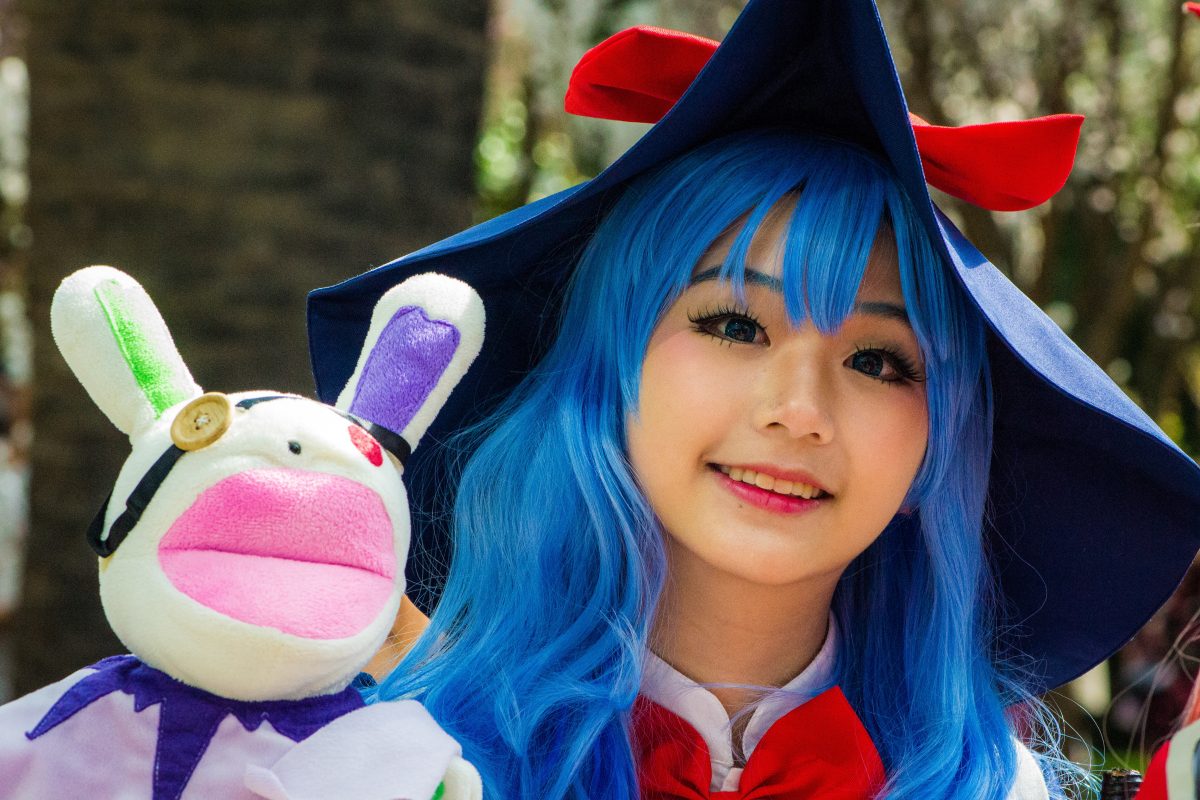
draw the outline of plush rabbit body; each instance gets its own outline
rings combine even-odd
[[[178,798],[479,798],[479,780],[457,746],[416,702],[365,706],[351,682],[385,640],[402,600],[410,514],[399,467],[478,352],[483,334],[483,304],[466,284],[436,275],[419,275],[390,291],[378,304],[356,369],[335,406],[276,392],[203,393],[192,378],[151,300],[134,280],[112,268],[92,266],[65,279],[52,303],[53,334],[68,363],[98,406],[131,439],[132,451],[87,538],[99,556],[101,600],[111,626],[133,655],[110,658],[0,709],[0,782],[9,797]]]

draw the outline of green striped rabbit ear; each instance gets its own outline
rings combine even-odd
[[[111,267],[93,266],[78,271],[67,277],[55,292],[51,307],[52,335],[66,362],[99,408],[122,432],[132,436],[159,418],[166,409],[202,393],[178,352],[163,319],[144,289],[131,277]]]

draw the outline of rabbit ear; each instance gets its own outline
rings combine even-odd
[[[67,277],[55,292],[51,306],[52,336],[71,369],[98,407],[122,432],[130,435],[157,419],[167,408],[202,393],[177,351],[163,319],[144,289],[131,277],[111,267],[93,266],[78,271]]]
[[[461,281],[433,273],[416,275],[385,293],[375,306],[367,336],[355,370],[338,399],[336,407],[403,439],[409,449],[413,449],[481,349],[484,329],[483,302],[472,288]]]

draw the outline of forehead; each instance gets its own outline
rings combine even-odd
[[[796,208],[797,199],[791,198],[777,203],[766,215],[755,232],[746,255],[745,269],[781,280],[783,276],[784,252],[789,226]],[[880,224],[857,292],[862,297],[873,296],[902,299],[903,293],[894,235],[890,225],[885,221]],[[695,266],[692,273],[693,278],[724,263],[746,223],[742,220],[718,237]],[[747,274],[747,285],[756,284]]]

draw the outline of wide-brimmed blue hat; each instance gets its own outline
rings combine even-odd
[[[1080,675],[1122,646],[1169,596],[1200,548],[1200,470],[1050,319],[981,254],[933,205],[925,180],[939,170],[937,159],[922,154],[873,0],[751,0],[724,41],[704,58],[684,94],[636,144],[595,179],[508,213],[333,287],[314,291],[308,301],[311,348],[319,395],[331,402],[353,371],[375,301],[389,288],[417,272],[436,271],[467,281],[482,295],[489,321],[481,356],[426,435],[436,443],[491,408],[536,362],[551,337],[565,281],[600,218],[630,179],[726,132],[771,126],[821,132],[875,151],[890,165],[946,262],[988,323],[995,420],[989,507],[989,549],[1009,616],[1003,627],[1003,644],[1011,654],[1031,656],[1042,688],[1051,688]],[[415,481],[416,557],[409,567],[413,585],[437,588],[445,565],[444,488],[435,480]],[[428,445],[416,453],[409,472],[435,474],[446,451]]]

